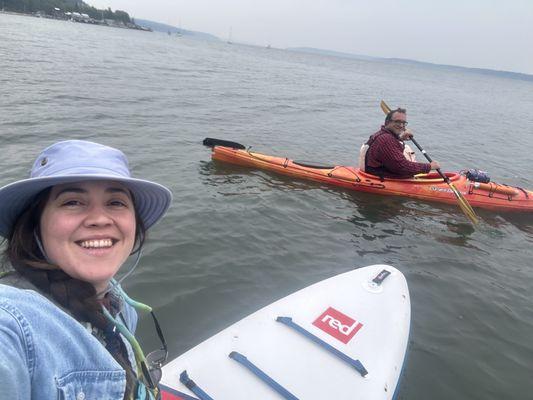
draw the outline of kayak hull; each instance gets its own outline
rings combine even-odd
[[[451,188],[437,173],[418,175],[412,179],[381,179],[376,176],[368,174],[355,167],[349,166],[313,167],[308,164],[303,165],[288,158],[271,156],[260,153],[220,146],[213,146],[212,159],[233,164],[266,170],[302,179],[314,181],[350,190],[386,195],[407,197],[427,201],[451,204],[457,204],[457,200]],[[447,172],[446,174],[453,185],[473,207],[496,211],[515,212],[533,212],[533,192],[519,188],[494,183],[486,184],[470,181],[463,174]]]

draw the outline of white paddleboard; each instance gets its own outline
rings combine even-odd
[[[393,399],[398,385],[407,347],[410,327],[410,300],[406,280],[400,271],[388,265],[372,265],[335,276],[305,288],[271,304],[243,319],[193,348],[164,366],[162,380],[163,400],[188,399],[238,400],[321,399]]]

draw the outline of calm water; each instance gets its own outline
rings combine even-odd
[[[233,322],[267,304],[302,287],[350,269],[376,263],[388,263],[402,270],[408,280],[413,308],[409,354],[400,395],[402,399],[529,399],[533,397],[533,265],[533,216],[513,216],[481,212],[482,225],[473,231],[457,207],[347,192],[251,170],[210,162],[210,151],[200,143],[207,136],[237,141],[263,152],[316,161],[355,164],[359,146],[382,122],[379,99],[407,107],[411,124],[420,143],[448,170],[477,167],[488,171],[494,180],[533,189],[531,153],[533,146],[533,83],[426,67],[367,62],[293,53],[280,50],[203,42],[157,34],[0,14],[0,133],[1,137],[0,186],[26,175],[38,151],[57,140],[69,138],[88,139],[119,147],[128,155],[135,174],[168,185],[176,197],[167,217],[153,230],[140,267],[124,284],[132,295],[154,306],[161,317],[173,358]],[[158,346],[149,319],[141,319],[140,336],[146,349]]]

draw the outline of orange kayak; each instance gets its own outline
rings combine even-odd
[[[212,152],[212,159],[224,162],[266,170],[298,178],[320,182],[351,190],[386,195],[401,196],[442,203],[457,204],[457,199],[450,188],[437,173],[422,174],[410,179],[381,179],[376,176],[366,173],[355,167],[349,166],[323,166],[295,161],[288,158],[271,156],[246,150],[242,148],[214,145]],[[521,212],[533,212],[533,192],[520,188],[492,182],[488,183],[473,182],[460,173],[446,172],[447,176],[456,188],[473,207],[502,211]]]

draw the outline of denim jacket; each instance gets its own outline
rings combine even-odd
[[[104,347],[85,327],[44,296],[32,290],[21,289],[0,284],[0,399],[16,400],[58,399],[63,400],[119,400],[123,399],[126,382],[125,372]],[[123,301],[121,316],[126,326],[134,333],[137,321],[136,311]],[[135,365],[134,357],[130,344],[123,338],[129,353],[130,362]]]

